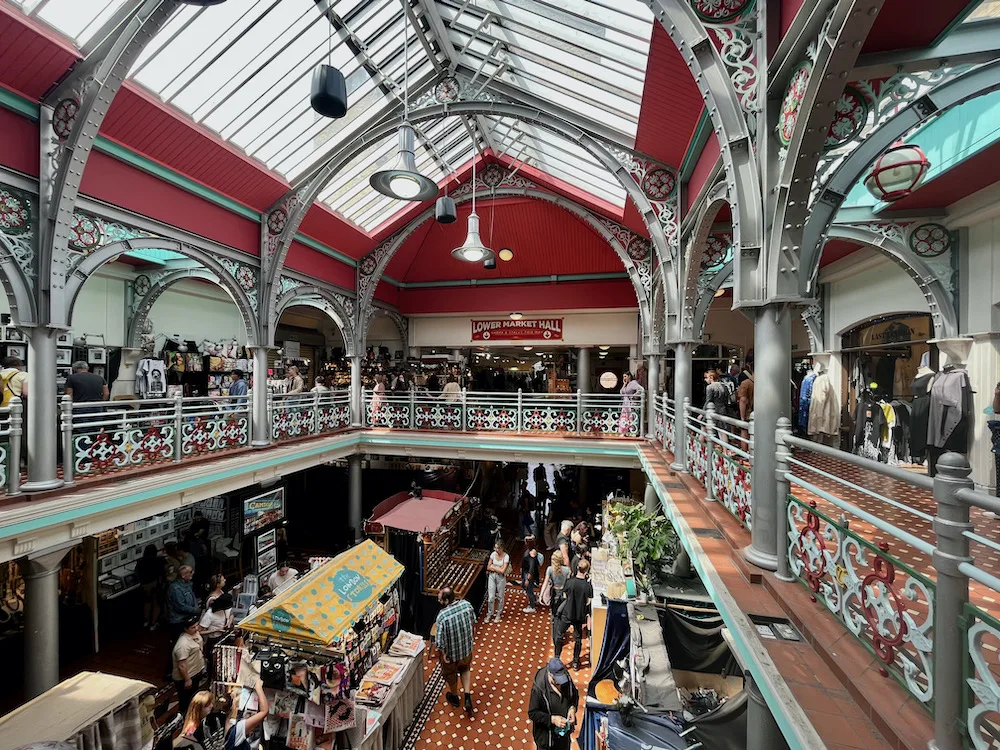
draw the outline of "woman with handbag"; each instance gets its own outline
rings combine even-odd
[[[563,588],[571,573],[570,568],[566,565],[561,550],[555,550],[552,554],[550,564],[545,573],[545,578],[542,589],[550,588],[550,605],[554,616],[563,600]]]

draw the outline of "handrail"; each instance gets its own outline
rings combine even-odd
[[[947,453],[938,462],[934,478],[881,463],[791,435],[790,422],[782,418],[776,431],[778,491],[778,578],[799,581],[878,658],[884,675],[891,675],[934,716],[935,746],[941,750],[959,750],[965,746],[987,747],[990,740],[984,721],[1000,695],[994,676],[997,658],[989,646],[1000,638],[1000,622],[992,596],[970,600],[970,580],[1000,595],[1000,577],[973,561],[971,543],[982,544],[988,551],[1000,551],[1000,545],[974,528],[971,507],[1000,513],[1000,499],[973,489],[968,461],[961,454]],[[934,516],[870,488],[871,481],[851,480],[810,464],[808,454],[830,458],[931,494]],[[904,529],[886,520],[881,510],[886,507],[906,510],[914,521]],[[821,480],[807,481],[801,473],[812,472]],[[851,493],[851,501],[838,494],[839,488]]]

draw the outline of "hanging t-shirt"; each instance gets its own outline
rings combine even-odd
[[[808,372],[804,378],[801,385],[799,399],[798,418],[797,422],[800,429],[804,432],[808,431],[810,409],[813,389],[817,374],[814,372]]]
[[[151,359],[144,359],[139,362],[136,375],[136,383],[137,395],[141,398],[162,398],[166,396],[166,369],[163,361]]]

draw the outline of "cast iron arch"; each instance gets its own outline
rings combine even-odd
[[[867,169],[886,149],[913,129],[931,118],[965,102],[1000,89],[1000,59],[977,67],[937,87],[896,114],[875,131],[836,168],[813,203],[803,234],[800,280],[803,295],[814,294],[813,288],[817,282],[823,245],[835,216],[852,188],[862,177]]]
[[[354,356],[356,352],[353,319],[352,315],[334,295],[324,288],[313,285],[304,285],[293,288],[278,298],[269,330],[269,334],[272,338],[282,314],[291,307],[302,306],[312,307],[323,312],[334,322],[344,339],[346,356]]]
[[[693,320],[692,335],[693,340],[700,341],[704,331],[709,311],[716,294],[733,275],[734,267],[733,261],[728,261],[711,279],[708,284],[703,290],[699,298]]]
[[[169,287],[185,279],[199,279],[211,282],[218,286],[223,286],[218,277],[210,271],[200,268],[191,268],[174,271],[156,281],[141,301],[129,320],[126,341],[128,347],[135,348],[139,346],[143,325],[156,302]]]
[[[386,317],[390,319],[394,325],[400,337],[401,343],[404,351],[408,348],[409,344],[408,326],[405,317],[398,312],[379,307],[370,307],[367,315],[361,322],[361,331],[359,332],[357,350],[362,355],[367,345],[368,333],[373,320],[378,317]]]
[[[6,238],[0,235],[0,281],[7,297],[13,323],[17,325],[27,325],[37,323],[37,314],[32,287],[20,266],[17,262],[12,248]]]
[[[718,215],[724,206],[730,205],[728,186],[724,183],[717,183],[709,192],[697,218],[694,231],[689,243],[690,251],[687,255],[682,278],[683,283],[682,292],[684,303],[681,327],[682,337],[699,338],[701,331],[698,323],[699,293],[698,282],[701,275],[701,266],[708,238]],[[733,242],[736,247],[736,230],[733,226]],[[726,265],[732,270],[732,261]]]
[[[680,52],[702,94],[718,140],[733,207],[733,241],[737,258],[743,249],[759,256],[762,250],[764,235],[763,203],[760,186],[760,169],[746,118],[727,69],[719,53],[688,0],[645,0]],[[760,98],[766,92],[758,92]]]
[[[844,225],[833,225],[828,233],[829,237],[853,242],[870,247],[892,260],[904,270],[917,285],[928,304],[937,336],[945,338],[958,337],[959,327],[952,296],[930,268],[923,260],[911,252],[902,244],[881,234],[859,227]]]
[[[253,307],[245,291],[217,259],[205,251],[180,241],[167,238],[137,238],[108,244],[98,248],[84,258],[70,273],[65,286],[66,308],[64,318],[70,325],[77,300],[84,283],[98,269],[127,251],[141,249],[162,249],[177,253],[197,262],[217,277],[220,286],[227,291],[240,312],[247,331],[247,346],[257,346],[257,322]]]
[[[585,150],[618,179],[641,215],[650,235],[660,264],[667,267],[670,277],[674,275],[673,259],[665,234],[649,201],[628,169],[612,154],[608,145],[557,117],[528,106],[504,102],[482,101],[467,101],[427,107],[410,112],[406,120],[414,123],[441,117],[483,114],[525,121],[572,141]],[[281,211],[280,228],[273,245],[266,240],[263,247],[270,257],[264,290],[268,300],[274,297],[279,276],[292,241],[305,215],[326,183],[349,161],[367,148],[393,135],[402,121],[401,116],[378,125],[360,137],[340,145],[300,188],[288,195],[268,212],[268,218]],[[676,283],[667,283],[666,278],[663,284],[668,309],[678,309]]]
[[[562,208],[582,221],[602,237],[623,263],[635,291],[640,311],[643,339],[651,341],[652,326],[651,304],[635,261],[629,256],[627,249],[608,227],[590,212],[567,198],[536,188],[498,188],[489,192],[490,197],[524,197],[547,202]],[[435,210],[431,206],[391,238],[391,243],[379,262],[375,274],[380,277],[394,255],[412,234],[428,221],[434,218]],[[359,288],[359,305],[363,307],[372,303],[376,285],[370,285],[362,292]],[[456,204],[470,202],[471,194],[455,198]],[[651,274],[650,286],[654,287]]]

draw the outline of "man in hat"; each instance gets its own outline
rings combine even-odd
[[[528,714],[533,726],[533,739],[538,750],[570,750],[580,695],[566,667],[558,657],[553,657],[546,665],[537,671],[533,681],[528,707]]]

